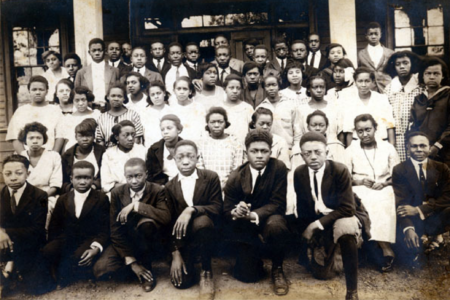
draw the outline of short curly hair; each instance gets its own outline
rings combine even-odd
[[[228,116],[226,110],[222,107],[211,107],[207,114],[205,118],[207,123],[209,122],[211,115],[215,114],[219,114],[223,116],[225,123],[225,128],[228,128],[231,124],[228,120]],[[208,132],[210,132],[209,126],[207,125],[206,124],[205,129]]]
[[[134,123],[129,120],[124,120],[114,125],[111,130],[112,132],[110,139],[111,143],[115,145],[118,145],[119,141],[117,140],[115,136],[118,136],[121,132],[122,128],[127,127],[133,127],[135,130],[135,126]]]
[[[121,90],[122,90],[124,97],[123,105],[129,102],[129,99],[127,95],[127,91],[125,85],[121,84],[122,83],[119,83],[112,85],[109,89],[106,96],[105,94],[105,99],[109,104],[109,100],[108,98],[110,93],[112,89],[117,88]]]
[[[125,75],[125,83],[126,85],[126,81],[129,77],[134,76],[138,78],[140,85],[140,90],[143,92],[145,92],[147,89],[150,83],[150,81],[145,77],[141,74],[137,72],[132,71]]]
[[[247,150],[253,142],[264,142],[268,144],[270,148],[272,148],[273,142],[273,137],[271,133],[267,131],[256,129],[256,130],[251,131],[246,135],[245,142],[245,146]]]
[[[372,124],[375,130],[377,130],[378,126],[378,124],[375,119],[371,114],[361,114],[357,116],[356,116],[354,120],[354,126],[356,129],[356,125],[358,122],[362,122],[371,121]]]
[[[319,74],[310,77],[307,81],[306,89],[306,93],[308,97],[311,97],[311,95],[310,91],[309,91],[312,86],[312,82],[317,79],[323,80],[325,88],[325,96],[327,93],[327,80],[323,77],[322,73],[317,73]]]
[[[78,86],[74,88],[74,98],[76,94],[81,95],[85,95],[88,102],[92,102],[95,100],[95,96],[89,88],[85,86]]]
[[[308,115],[306,120],[306,124],[309,125],[310,121],[313,117],[318,116],[323,117],[325,121],[327,128],[329,125],[329,120],[325,113],[323,111],[319,110],[315,110],[315,111]]]
[[[393,78],[398,75],[396,70],[395,67],[396,61],[397,59],[406,57],[410,59],[411,65],[411,67],[410,74],[414,74],[418,72],[420,66],[421,60],[418,55],[410,51],[405,50],[405,51],[396,52],[391,55],[385,67],[384,68],[384,72],[386,73]]]
[[[18,140],[24,144],[26,145],[26,139],[29,132],[36,132],[40,133],[43,137],[43,144],[47,144],[48,138],[47,131],[48,131],[47,127],[42,124],[38,122],[33,122],[25,125],[25,126],[20,132],[18,136]]]
[[[166,86],[165,85],[162,81],[158,80],[157,81],[153,81],[149,84],[147,92],[148,92],[147,103],[152,106],[154,105],[154,104],[151,99],[150,94],[150,89],[153,87],[159,87],[165,94],[164,101],[167,105],[171,94],[166,90]]]

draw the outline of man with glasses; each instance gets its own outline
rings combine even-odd
[[[179,173],[165,186],[168,204],[172,212],[172,226],[170,246],[172,256],[171,271],[171,281],[176,288],[185,289],[192,286],[196,277],[194,265],[197,256],[201,256],[200,293],[202,299],[213,299],[215,294],[211,262],[211,254],[215,238],[215,232],[214,228],[222,211],[223,200],[219,177],[215,172],[195,168],[198,161],[198,150],[196,144],[189,140],[182,140],[177,143],[174,150],[174,157]]]
[[[297,208],[298,218],[293,225],[296,232],[301,233],[306,245],[315,240],[324,241],[326,253],[336,244],[340,244],[347,287],[346,299],[358,299],[357,288],[358,259],[357,240],[362,235],[361,224],[365,222],[356,217],[356,206],[352,186],[352,180],[349,171],[343,164],[329,160],[327,161],[326,139],[322,134],[315,132],[308,132],[302,136],[300,142],[301,154],[306,164],[298,167],[294,174],[294,186],[297,197]],[[299,261],[304,262],[306,251],[302,251]]]
[[[151,292],[157,283],[151,267],[152,260],[157,250],[161,250],[161,233],[165,226],[170,223],[171,217],[163,187],[154,183],[146,182],[147,174],[145,162],[139,158],[131,158],[126,163],[124,169],[127,184],[121,185],[113,189],[111,194],[110,227],[111,245],[107,248],[94,266],[94,274],[97,279],[113,273],[125,275],[130,273],[130,269],[138,278],[145,292]]]

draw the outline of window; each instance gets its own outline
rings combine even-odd
[[[395,50],[411,50],[420,55],[440,56],[444,55],[444,18],[442,5],[426,8],[426,12],[424,11],[420,12],[418,8],[405,10],[402,6],[396,7],[394,12],[395,20]]]
[[[225,26],[232,26],[262,24],[268,24],[268,13],[266,12],[258,13],[260,12],[248,12],[246,13],[233,14],[221,15],[214,15],[192,16],[188,18],[184,18],[181,23],[182,28],[206,27]]]
[[[30,78],[35,75],[42,75],[45,71],[45,64],[41,57],[43,52],[50,50],[53,50],[60,53],[60,38],[59,29],[53,28],[37,29],[36,27],[30,28],[14,27],[12,30],[12,37],[14,53],[14,61],[15,77],[18,85],[17,88],[17,98],[19,106],[29,102],[29,93],[27,87]]]

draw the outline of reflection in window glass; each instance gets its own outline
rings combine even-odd
[[[182,28],[188,28],[203,27],[203,17],[201,16],[191,16],[191,17],[183,19],[181,25]]]
[[[13,28],[13,36],[14,58],[14,65],[18,66],[37,65],[37,36],[34,31],[29,30],[31,29]]]
[[[181,28],[209,27],[226,26],[246,25],[263,24],[268,24],[268,13],[262,12],[264,13],[249,12],[247,13],[234,14],[220,15],[214,15],[192,16],[188,18],[184,18],[181,23]],[[148,29],[154,29],[153,27]]]
[[[144,27],[146,30],[157,29],[162,28],[162,23],[160,19],[161,18],[145,18],[144,21]]]

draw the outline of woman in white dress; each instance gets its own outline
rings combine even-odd
[[[306,88],[302,86],[303,78],[302,67],[301,63],[295,61],[291,61],[293,62],[288,62],[282,74],[282,79],[284,83],[289,83],[289,86],[279,91],[280,96],[293,102],[297,107],[303,104],[307,103],[307,99]]]
[[[111,191],[117,184],[123,184],[127,183],[124,173],[124,167],[126,162],[131,158],[135,157],[143,159],[145,161],[147,149],[143,145],[135,143],[136,131],[134,123],[129,120],[123,120],[112,127],[111,141],[114,145],[106,150],[102,159],[102,164],[100,172],[102,190],[107,193]]]
[[[141,116],[141,121],[144,128],[144,145],[148,150],[154,143],[158,142],[161,138],[160,122],[162,117],[168,114],[171,114],[171,109],[168,103],[169,94],[166,90],[164,82],[159,81],[153,81],[150,85],[148,91],[148,96],[147,100],[149,105],[145,109],[140,112]]]
[[[226,95],[224,89],[217,85],[218,81],[218,69],[217,65],[210,63],[199,64],[198,72],[201,77],[202,85],[202,90],[195,95],[194,101],[203,105],[207,111],[213,106],[220,106],[225,99]]]
[[[53,101],[53,96],[55,92],[55,88],[57,84],[61,79],[65,78],[69,78],[69,74],[62,65],[62,59],[61,54],[52,50],[48,50],[50,51],[45,51],[42,55],[42,59],[47,67],[47,70],[42,76],[46,78],[48,82],[49,86],[48,92],[46,97],[46,101],[51,102]]]
[[[45,149],[43,146],[48,140],[47,129],[43,124],[36,122],[26,124],[23,130],[19,134],[18,139],[26,145],[27,145],[28,150],[19,153],[30,161],[30,166],[29,168],[30,174],[27,179],[28,182],[38,188],[44,191],[48,194],[48,211],[46,228],[48,228],[49,221],[57,200],[57,195],[62,186],[63,180],[61,157],[57,152]]]
[[[137,72],[129,72],[125,77],[125,82],[127,90],[127,96],[129,101],[123,105],[127,108],[133,110],[137,112],[141,115],[141,113],[145,110],[148,105],[148,97],[145,92],[146,92],[149,85],[149,80]]]
[[[352,175],[353,183],[353,191],[361,200],[369,215],[371,222],[371,240],[377,242],[383,253],[384,259],[381,268],[381,272],[388,272],[392,270],[392,266],[395,256],[390,244],[396,242],[396,208],[395,197],[392,185],[392,173],[393,169],[400,161],[399,157],[393,145],[385,141],[376,138],[376,133],[378,125],[374,118],[369,114],[363,114],[356,117],[354,125],[361,143],[352,143],[346,150],[346,164]]]

